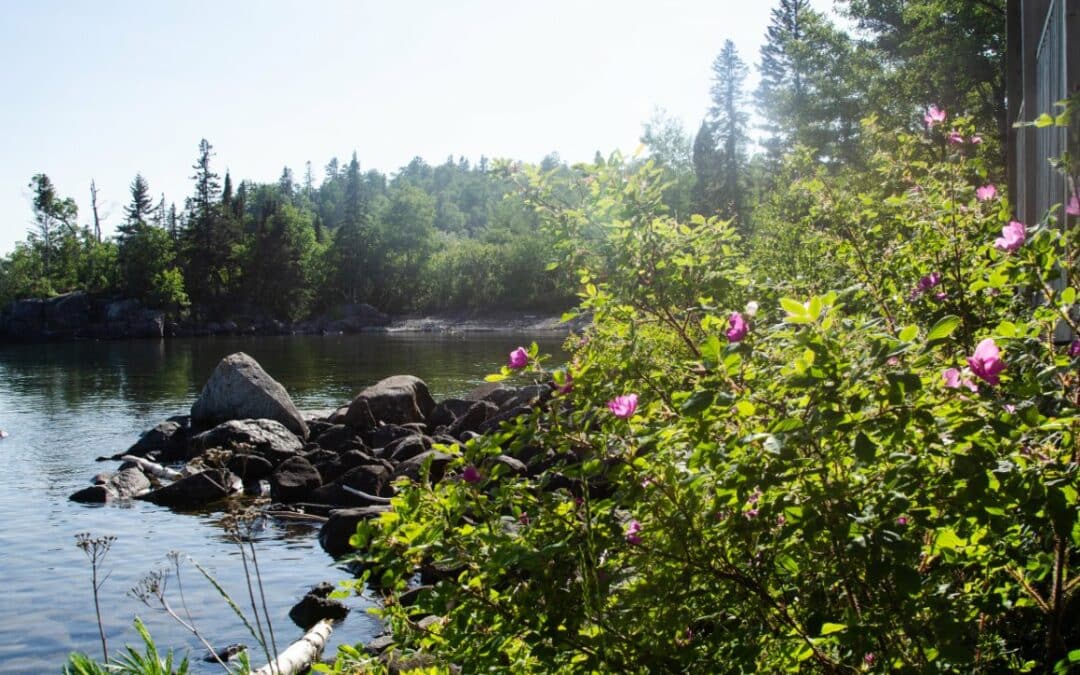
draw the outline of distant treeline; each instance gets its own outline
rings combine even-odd
[[[81,226],[74,200],[60,196],[45,173],[32,177],[34,228],[12,254],[0,260],[0,303],[19,297],[43,297],[77,289],[123,295],[169,311],[207,319],[239,313],[294,320],[345,302],[367,302],[387,311],[438,310],[559,309],[570,305],[576,284],[572,270],[547,271],[552,250],[568,242],[551,241],[505,171],[494,171],[485,157],[474,164],[460,157],[433,167],[418,157],[391,176],[373,170],[363,171],[355,153],[346,164],[333,159],[317,174],[309,162],[299,179],[287,166],[275,184],[235,181],[214,171],[212,145],[202,140],[193,169],[194,191],[181,208],[153,195],[146,178],[137,174],[130,185],[131,198],[114,238],[102,238],[95,186],[92,182],[90,222]],[[711,103],[694,135],[661,112],[646,124],[641,139],[669,182],[663,196],[671,213],[683,221],[692,213],[735,219],[744,238],[772,236],[773,225],[806,217],[790,185],[817,172],[860,171],[866,164],[862,119],[876,118],[875,128],[910,129],[920,124],[924,105],[932,103],[968,116],[976,127],[1000,132],[986,141],[990,150],[1005,133],[1003,45],[1005,29],[1003,0],[838,1],[837,9],[858,32],[850,33],[802,0],[778,0],[757,63],[761,83],[753,94],[743,91],[748,68],[729,39],[712,65]],[[547,171],[573,172],[553,153],[538,167]],[[751,108],[762,122],[753,145],[749,129]]]

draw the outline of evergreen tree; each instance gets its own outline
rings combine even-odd
[[[712,105],[710,111],[711,128],[716,131],[714,138],[722,150],[716,178],[718,185],[718,204],[720,212],[727,217],[734,217],[742,212],[742,186],[745,171],[748,116],[744,109],[743,83],[747,74],[747,68],[739,56],[732,40],[727,40],[712,66],[713,80],[711,91]]]
[[[62,238],[72,234],[76,228],[77,208],[73,199],[60,197],[48,176],[44,174],[36,174],[31,180],[29,186],[33,191],[32,203],[35,226],[30,231],[30,245],[39,252],[42,265],[42,277],[38,281],[47,286],[54,272],[53,263]]]
[[[718,149],[714,130],[708,120],[703,120],[693,141],[691,158],[695,180],[691,195],[691,209],[693,213],[708,216],[716,215],[721,206],[720,187],[720,168],[722,164],[722,158]]]
[[[355,151],[346,170],[343,216],[343,220],[336,233],[332,251],[332,258],[337,271],[337,288],[348,302],[359,302],[371,289],[371,283],[377,276],[373,252],[374,246],[371,217],[363,190],[359,163]]]
[[[218,175],[211,170],[212,146],[205,138],[199,143],[199,156],[193,167],[195,174],[191,177],[195,184],[195,194],[187,199],[186,210],[188,214],[183,240],[186,257],[185,281],[192,300],[199,302],[213,302],[220,297],[228,279],[228,267],[235,239],[234,234],[221,227],[220,208],[220,194],[221,186]]]

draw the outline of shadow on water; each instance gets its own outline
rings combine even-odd
[[[437,399],[465,393],[504,363],[508,352],[535,336],[481,334],[461,336],[411,335],[312,336],[14,345],[0,346],[0,426],[11,434],[0,442],[6,489],[0,493],[0,512],[6,516],[0,535],[0,573],[5,597],[0,606],[0,671],[7,673],[57,672],[72,649],[100,656],[87,561],[73,543],[76,532],[118,536],[103,568],[112,574],[102,589],[103,613],[111,649],[139,642],[130,624],[137,613],[162,645],[191,650],[194,672],[217,672],[201,661],[202,647],[168,619],[144,606],[126,593],[149,571],[167,566],[167,552],[177,549],[201,562],[238,601],[247,592],[236,546],[224,533],[219,509],[180,514],[143,502],[98,506],[75,505],[66,499],[98,472],[115,469],[115,463],[95,463],[94,458],[126,449],[142,432],[168,416],[186,412],[220,358],[235,351],[248,352],[285,386],[301,409],[329,409],[346,403],[358,390],[388,375],[407,373],[424,378]],[[256,534],[260,564],[279,644],[295,638],[300,631],[286,618],[289,609],[311,585],[323,580],[336,582],[351,578],[316,543],[317,524],[266,521]],[[220,644],[252,641],[213,589],[190,567],[185,571],[184,590],[200,629]],[[355,610],[334,635],[334,644],[363,642],[379,630],[378,622],[364,611],[371,598],[350,599]],[[560,337],[539,340],[543,352],[560,354]]]

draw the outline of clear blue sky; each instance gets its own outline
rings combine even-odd
[[[0,129],[0,252],[9,252],[31,224],[29,179],[39,171],[48,174],[62,195],[76,198],[82,223],[89,223],[89,180],[96,179],[108,233],[120,219],[132,177],[141,171],[156,198],[163,192],[182,209],[201,137],[214,144],[216,170],[237,180],[275,181],[287,164],[300,178],[309,159],[318,179],[331,156],[345,160],[356,149],[362,168],[392,173],[416,155],[438,164],[449,155],[508,157],[536,162],[553,150],[569,161],[591,159],[595,151],[634,150],[644,121],[660,106],[695,131],[707,105],[711,63],[727,38],[734,40],[745,62],[754,66],[773,2],[761,0],[573,0],[345,1],[64,1],[5,2],[0,27]],[[828,10],[831,0],[814,0],[817,9]]]

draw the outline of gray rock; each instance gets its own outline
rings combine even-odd
[[[361,392],[352,402],[347,417],[353,415],[355,409],[361,410],[366,403],[375,420],[389,424],[400,424],[418,422],[423,423],[436,406],[425,383],[417,377],[405,375],[387,378]],[[357,428],[355,424],[349,424]]]
[[[117,498],[115,494],[106,484],[97,484],[79,490],[69,496],[69,500],[80,503],[106,503]]]
[[[328,519],[323,525],[319,534],[319,543],[327,553],[336,558],[345,555],[354,551],[348,540],[356,533],[357,524],[365,520],[377,517],[390,508],[387,506],[372,506],[360,508],[337,509],[330,512]]]
[[[341,451],[354,448],[353,442],[357,440],[356,432],[351,428],[343,424],[331,425],[314,440],[319,446],[328,450],[337,451]]]
[[[464,399],[474,401],[486,400],[500,406],[506,401],[515,396],[517,390],[499,383],[485,383],[480,385],[467,394]]]
[[[200,506],[223,498],[234,492],[239,485],[239,481],[229,470],[209,469],[189,476],[145,494],[140,498],[163,506],[183,508]]]
[[[294,456],[286,460],[276,467],[270,477],[271,493],[276,500],[288,502],[297,501],[306,497],[309,493],[322,485],[322,479],[317,470],[308,460],[300,456]]]
[[[221,448],[238,450],[248,454],[257,454],[264,457],[275,465],[292,456],[299,454],[304,448],[302,441],[281,423],[271,419],[246,419],[228,421],[195,436],[191,440],[192,450],[188,456],[195,456],[211,448]]]
[[[301,414],[282,385],[267,374],[257,362],[246,354],[239,352],[226,357],[218,364],[191,410],[192,424],[207,426],[231,420],[246,419],[269,419],[276,420],[301,438],[308,438],[308,429]]]
[[[188,439],[188,428],[176,420],[168,420],[160,423],[152,429],[144,433],[124,454],[132,455],[138,457],[145,457],[152,452],[157,453],[157,457],[162,461],[174,461],[184,458]]]
[[[149,478],[140,470],[136,468],[128,468],[120,471],[114,476],[110,480],[108,484],[116,493],[119,498],[124,499],[128,499],[136,497],[149,491],[152,487]]]
[[[357,398],[349,405],[344,414],[335,420],[337,422],[358,431],[367,431],[375,428],[377,422],[371,410],[369,400]]]
[[[375,655],[379,655],[392,647],[397,643],[392,635],[387,634],[373,638],[365,645],[364,649],[368,654]]]

